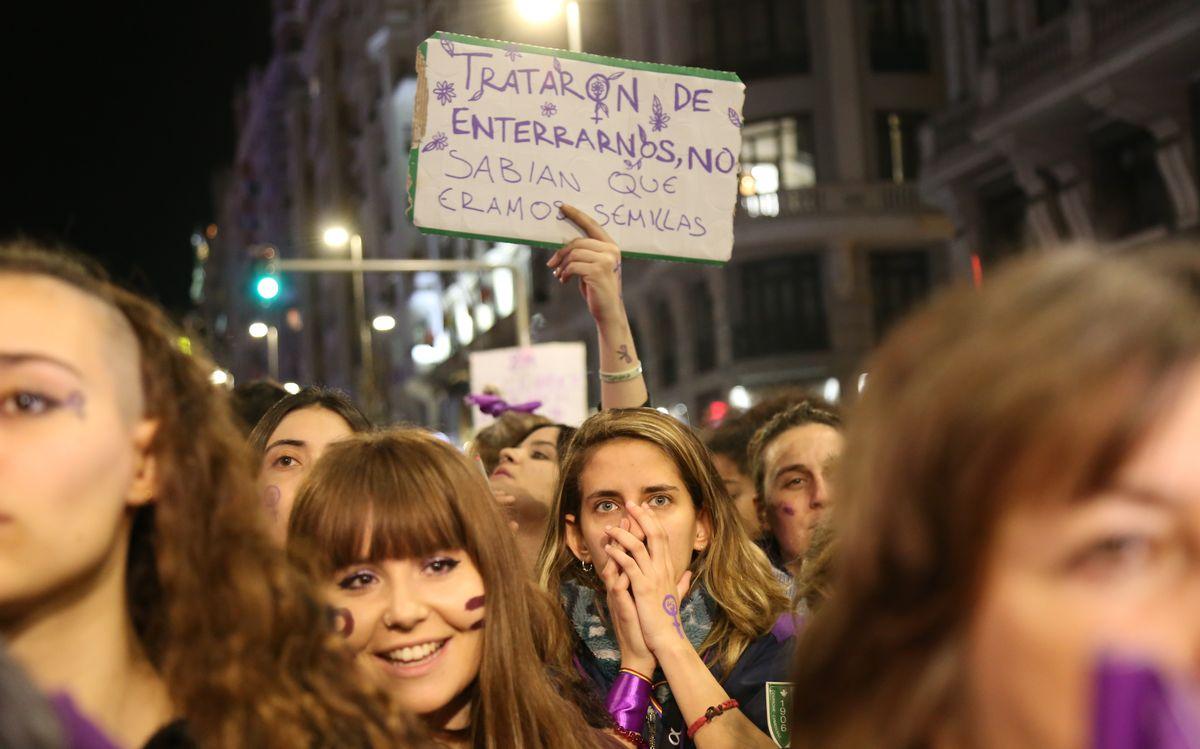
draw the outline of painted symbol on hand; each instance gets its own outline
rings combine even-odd
[[[623,362],[627,363],[632,363],[632,357],[628,350],[628,345],[622,344],[618,349],[617,353],[619,357]]]
[[[674,627],[681,638],[685,636],[678,618],[678,603],[675,595],[667,595],[663,601],[663,610],[672,618]]]

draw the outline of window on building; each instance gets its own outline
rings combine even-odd
[[[740,301],[733,307],[739,310],[740,318],[735,326],[734,353],[738,359],[801,352],[824,351],[830,347],[819,255],[806,253],[743,264],[740,268]]]
[[[653,313],[657,333],[655,342],[659,374],[659,382],[665,387],[673,386],[678,380],[678,361],[676,355],[677,338],[675,325],[670,304],[665,298],[660,298],[653,305]]]
[[[740,162],[739,191],[742,207],[752,216],[774,216],[779,214],[778,191],[812,186],[816,180],[812,118],[808,113],[750,123],[743,126]]]
[[[1072,0],[1037,0],[1036,7],[1037,22],[1040,26],[1046,24],[1061,16],[1070,8]]]
[[[868,21],[871,68],[878,72],[924,72],[929,70],[930,59],[928,34],[924,15],[923,0],[867,0],[866,4]]]
[[[713,298],[707,280],[701,279],[692,283],[688,291],[688,324],[693,327],[694,364],[696,372],[701,373],[712,370],[716,365],[716,346],[714,310]]]
[[[1172,219],[1171,202],[1156,161],[1157,141],[1148,131],[1117,121],[1097,131],[1092,138],[1093,170],[1093,192],[1097,236],[1107,239],[1116,239],[1159,226],[1169,225]]]
[[[737,3],[726,0],[692,0],[689,8],[694,30],[691,36],[694,65],[737,71],[744,79],[776,74],[807,73],[810,67],[806,0],[741,0]]]
[[[1022,252],[1025,244],[1027,197],[1011,176],[987,184],[980,189],[979,197],[982,216],[981,227],[980,260],[985,269],[991,268],[1002,259]]]
[[[879,170],[878,176],[881,180],[899,183],[915,181],[919,174],[920,154],[917,131],[926,118],[925,113],[909,111],[884,111],[875,113],[875,123]]]
[[[931,286],[929,254],[923,250],[907,251],[882,251],[870,253],[869,262],[873,304],[873,322],[877,340],[882,339],[889,329],[906,314],[929,295]]]

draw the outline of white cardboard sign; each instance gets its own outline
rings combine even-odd
[[[479,394],[491,389],[512,405],[540,400],[542,404],[535,412],[556,422],[576,426],[588,417],[586,366],[586,346],[581,342],[558,342],[522,347],[495,349],[469,353],[470,392]],[[474,408],[472,425],[477,430],[491,423],[494,419]]]
[[[555,207],[567,202],[591,214],[628,254],[712,262],[728,261],[732,249],[744,88],[736,74],[623,60],[439,32],[421,45],[409,180],[411,219],[422,231],[554,247],[581,234]]]

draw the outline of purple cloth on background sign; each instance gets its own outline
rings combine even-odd
[[[620,672],[617,676],[608,692],[606,700],[606,708],[619,727],[638,733],[642,732],[651,693],[651,685],[644,680],[626,672]]]
[[[111,741],[88,719],[80,713],[69,696],[61,693],[51,697],[50,701],[59,718],[67,749],[116,749],[116,745]]]
[[[1104,656],[1100,661],[1094,679],[1093,749],[1200,749],[1200,695],[1194,687],[1167,681],[1155,669],[1142,663]]]

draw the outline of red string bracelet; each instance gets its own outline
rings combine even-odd
[[[730,699],[718,705],[708,707],[704,714],[689,726],[687,730],[687,738],[692,739],[697,732],[717,717],[728,711],[739,707],[738,701],[734,699]]]

